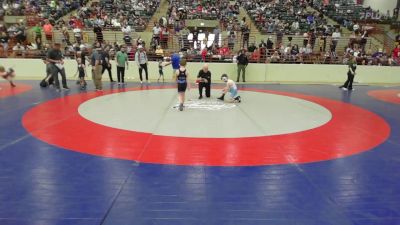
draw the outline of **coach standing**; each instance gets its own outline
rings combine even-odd
[[[63,55],[60,49],[61,47],[60,43],[55,43],[52,49],[49,50],[47,54],[47,61],[50,63],[49,68],[53,77],[55,86],[58,91],[60,91],[60,85],[58,77],[58,73],[62,74],[61,75],[63,88],[65,90],[69,90],[66,80],[66,75],[64,67]]]
[[[91,51],[91,57],[90,55],[92,70],[92,79],[94,83],[97,92],[98,91],[102,91],[102,72],[101,53],[100,55],[101,48],[98,43],[98,45],[96,45],[94,50],[92,52],[91,48],[89,51]]]
[[[248,64],[248,59],[246,55],[244,50],[240,50],[237,58],[238,72],[237,78],[237,82],[239,82],[241,73],[242,70],[243,76],[242,78],[243,82],[246,82],[245,79],[246,68]]]
[[[135,60],[138,66],[139,70],[140,82],[143,83],[142,74],[143,69],[145,72],[146,78],[146,82],[149,83],[148,76],[148,72],[147,63],[148,61],[146,52],[144,51],[143,47],[138,47],[138,50],[135,55]]]
[[[125,79],[124,81],[125,71],[125,64],[126,66],[127,71],[129,68],[128,56],[126,52],[126,47],[124,46],[122,46],[120,50],[121,51],[118,51],[115,58],[117,66],[117,73],[118,85],[125,85]]]
[[[345,83],[341,86],[338,88],[342,88],[342,89],[347,91],[348,90],[354,90],[352,86],[353,84],[354,78],[356,73],[355,73],[357,66],[356,56],[352,56],[348,63],[348,70],[347,77],[348,77]]]
[[[198,82],[199,88],[199,99],[201,99],[203,98],[202,93],[204,87],[206,90],[206,97],[209,98],[210,98],[211,82],[211,73],[208,68],[208,66],[206,63],[201,70],[199,72],[197,77],[199,84]]]

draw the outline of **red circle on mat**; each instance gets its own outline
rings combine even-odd
[[[390,90],[376,90],[370,91],[369,90],[368,95],[374,98],[382,101],[396,104],[400,104],[400,90],[392,89],[388,89]]]
[[[75,151],[94,155],[149,163],[183,165],[232,166],[242,166],[296,163],[306,163],[327,160],[344,157],[370,150],[386,140],[390,133],[390,127],[380,116],[354,105],[319,97],[293,93],[254,89],[244,89],[250,91],[274,94],[298,98],[316,103],[328,109],[332,115],[332,119],[327,123],[319,127],[301,132],[270,136],[239,138],[195,138],[160,136],[147,133],[130,131],[113,128],[94,123],[79,115],[78,108],[80,104],[90,99],[107,94],[116,93],[120,91],[106,91],[102,94],[92,92],[73,95],[49,101],[33,108],[23,116],[23,126],[36,138],[53,145]],[[128,89],[125,91],[140,91],[140,89]],[[43,121],[52,121],[44,126]],[[148,89],[161,89],[156,86]]]
[[[7,82],[3,82],[5,83],[0,83],[0,99],[3,98],[4,98],[17,95],[31,90],[32,88],[32,86],[24,84],[20,84],[18,83],[16,87],[11,87],[9,83]]]

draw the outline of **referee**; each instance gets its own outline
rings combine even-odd
[[[199,89],[199,99],[201,99],[203,98],[202,91],[203,93],[203,88],[205,88],[205,93],[207,98],[210,98],[211,82],[211,73],[208,69],[208,64],[204,64],[203,68],[200,70],[197,77]]]
[[[353,81],[356,73],[355,73],[357,66],[356,57],[354,56],[352,56],[348,63],[348,67],[349,69],[347,74],[347,78],[348,77],[346,81],[343,85],[338,88],[340,88],[347,91],[348,90],[354,90],[352,84],[353,86]]]

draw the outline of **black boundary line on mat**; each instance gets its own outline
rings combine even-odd
[[[125,186],[132,176],[133,174],[134,168],[139,165],[138,164],[135,160],[132,164],[132,167],[129,173],[129,174],[120,187],[117,193],[113,199],[110,206],[108,208],[106,212],[103,217],[102,219],[101,217],[100,225],[103,225],[108,217],[117,200],[122,192]]]
[[[131,177],[132,177],[134,168],[135,167],[139,166],[141,164],[140,159],[143,154],[145,151],[153,135],[153,132],[150,137],[148,139],[145,145],[139,155],[137,160],[135,160],[132,164],[133,167],[132,168],[128,176],[123,183],[115,196],[110,206],[107,210],[105,214],[101,220],[100,225],[104,225],[110,213],[116,202],[123,190],[125,186]],[[164,112],[163,117],[159,120],[155,129],[156,130],[160,124],[165,118],[166,113],[170,108],[171,103],[176,99],[177,94],[174,94],[172,99],[168,105],[168,106]]]

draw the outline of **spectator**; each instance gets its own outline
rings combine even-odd
[[[242,48],[248,48],[249,44],[250,32],[250,30],[247,25],[244,25],[242,32],[243,37],[243,41]]]
[[[371,55],[372,60],[372,64],[375,65],[379,65],[380,67],[383,63],[383,60],[385,55],[382,50],[381,48],[376,52]]]
[[[266,59],[268,54],[269,54],[269,51],[271,51],[273,47],[273,42],[269,39],[271,39],[271,36],[269,36],[268,40],[267,38],[267,43],[264,42],[264,40],[261,40],[261,43],[259,45],[260,53],[260,57],[263,57],[261,58]]]
[[[36,26],[33,27],[32,30],[35,38],[35,42],[38,47],[38,49],[41,49],[42,41],[42,28],[39,22],[38,24],[37,22]]]
[[[227,44],[225,46],[219,49],[219,54],[224,58],[228,58],[230,55],[230,49]]]
[[[332,33],[332,47],[331,51],[334,52],[336,52],[336,47],[340,38],[341,38],[341,34],[338,28],[336,28],[335,32]]]
[[[234,49],[234,45],[236,41],[236,39],[235,35],[233,31],[230,31],[229,35],[227,39],[228,39],[228,46],[231,51]]]
[[[353,30],[356,34],[359,33],[360,29],[360,25],[357,23],[356,22],[353,26]]]
[[[255,43],[251,43],[251,44],[248,48],[248,52],[253,53],[257,48],[255,45]]]
[[[49,20],[46,19],[45,22],[44,26],[43,24],[43,28],[46,38],[47,42],[52,42],[53,34],[53,27],[49,21]]]
[[[62,33],[63,39],[62,41],[68,46],[70,46],[71,45],[69,32],[68,31],[67,27],[63,26],[61,31]],[[82,62],[83,64],[85,63],[83,62]]]
[[[280,56],[278,51],[274,51],[274,52],[271,57],[271,63],[278,63],[280,60]]]
[[[161,56],[164,57],[164,52],[160,45],[158,45],[156,50],[155,53],[157,56]]]
[[[318,44],[320,53],[323,52],[325,52],[326,48],[326,38],[327,38],[324,34],[320,36],[319,35]]]
[[[202,62],[205,62],[206,61],[206,57],[208,53],[207,48],[203,48],[203,50],[201,52],[201,58]]]
[[[272,38],[270,35],[267,40],[266,47],[268,51],[272,50],[273,48],[274,43],[272,42]],[[262,42],[263,44],[263,41]]]
[[[9,37],[7,33],[8,32],[1,31],[0,34],[0,45],[2,46],[3,52],[3,54],[6,58],[8,55],[8,47]]]
[[[126,45],[129,46],[131,45],[131,33],[132,31],[130,26],[126,23],[125,23],[122,28],[121,30],[122,32],[124,37],[123,38]]]
[[[220,42],[219,44],[220,38],[220,34],[221,32],[218,26],[216,26],[213,31],[214,37],[214,41],[213,41],[215,45],[220,46]]]
[[[257,49],[253,52],[252,52],[251,56],[251,60],[254,62],[259,62],[260,60],[260,53],[258,49]]]
[[[306,47],[309,42],[309,33],[308,32],[304,32],[303,37],[303,47]]]
[[[17,56],[25,57],[26,47],[25,49],[24,45],[18,42],[17,43],[13,48],[13,57],[19,57]]]
[[[124,46],[120,48],[122,49],[116,53],[116,58],[115,56],[117,67],[117,73],[118,85],[123,85],[125,84],[124,80],[125,70],[125,64],[127,70],[129,67],[128,56],[126,52],[126,47]]]
[[[82,39],[82,31],[79,26],[76,26],[73,30],[74,35],[76,43],[78,43],[80,46]],[[96,52],[95,50],[94,52]]]
[[[199,32],[197,28],[198,27],[195,27],[192,33],[192,36],[193,46],[195,49],[199,48],[198,36]]]
[[[392,53],[392,58],[395,63],[398,64],[400,63],[400,45],[397,45],[396,49],[395,47]]]
[[[26,34],[25,27],[22,23],[20,24],[16,24],[16,31],[14,35],[15,38],[17,42],[23,44],[26,40]]]
[[[148,76],[148,70],[147,66],[148,62],[147,54],[143,47],[138,47],[138,50],[135,55],[135,60],[139,69],[140,82],[143,83],[142,72],[144,69],[146,77],[146,82],[149,83]]]
[[[157,23],[155,27],[153,27],[153,38],[155,42],[156,47],[157,46],[160,45],[160,37],[161,29],[158,23]]]
[[[247,82],[245,80],[246,68],[248,64],[248,60],[247,55],[246,55],[244,50],[240,50],[238,54],[237,61],[238,69],[237,82],[239,82],[241,73],[242,73],[242,78],[243,82]]]
[[[96,39],[98,43],[103,43],[103,35],[101,26],[97,23],[95,23],[93,30],[93,31],[96,35]]]

